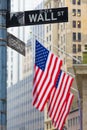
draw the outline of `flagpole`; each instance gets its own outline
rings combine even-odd
[[[61,52],[73,59],[78,62],[81,63],[81,61],[71,55],[67,53],[63,50],[59,48],[54,45],[54,47],[60,51]],[[46,40],[39,36],[35,34],[32,34],[32,32],[30,32],[31,34],[37,38],[41,39],[42,41],[48,43]]]
[[[71,58],[79,62],[80,64],[81,62],[81,61],[74,57],[69,54],[68,54],[61,49],[59,49],[59,48],[55,46],[55,48],[62,52]],[[42,41],[47,43],[42,37],[35,35],[37,34],[32,34],[32,32],[29,33],[33,35],[31,36],[34,36],[36,38],[40,38]],[[67,72],[69,74],[74,77],[76,76],[72,74],[73,73]],[[64,70],[63,70],[64,72],[66,71]],[[34,55],[34,54],[33,53],[33,55]]]
[[[55,45],[53,46],[61,52],[73,59],[78,62],[81,63],[81,61],[71,55],[67,53],[61,49],[57,47]]]

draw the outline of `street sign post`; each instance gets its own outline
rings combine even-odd
[[[38,10],[26,11],[22,12],[10,13],[8,11],[7,16],[7,20],[6,24],[7,28],[10,27],[20,26],[35,25],[42,24],[57,23],[64,22],[68,22],[68,8],[66,7],[62,7],[64,8],[56,8],[46,9]]]
[[[18,52],[19,53],[23,55],[24,57],[25,55],[25,43],[13,35],[9,33],[8,32],[7,39],[7,45]]]

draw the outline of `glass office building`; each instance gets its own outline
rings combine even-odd
[[[12,85],[14,86],[8,88],[7,93],[7,100],[8,98],[7,103],[8,101],[7,108],[7,130],[44,130],[44,113],[37,110],[32,106],[32,75],[29,76],[15,85]]]

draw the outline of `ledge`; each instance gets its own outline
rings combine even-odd
[[[81,75],[86,74],[87,74],[87,64],[79,64],[77,65],[73,65],[73,67],[75,74],[83,74]]]

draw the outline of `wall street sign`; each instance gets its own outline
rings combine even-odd
[[[25,56],[25,43],[13,35],[9,33],[8,32],[7,39],[7,45],[21,54]]]
[[[67,22],[68,20],[68,10],[65,6],[64,8],[55,8],[43,10],[29,11],[25,11],[25,25],[29,25],[40,24],[47,24],[52,23]]]
[[[47,9],[37,10],[27,11],[21,12],[11,13],[7,13],[7,27],[23,26],[31,25],[46,24],[53,23],[68,22],[68,8],[66,7],[62,7],[64,8],[55,8]]]

